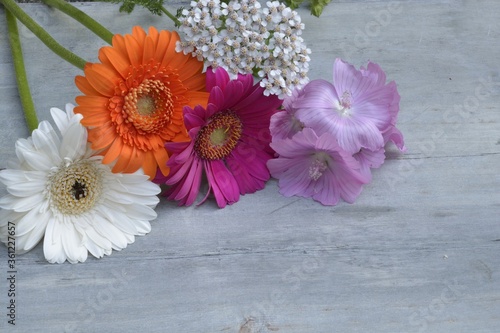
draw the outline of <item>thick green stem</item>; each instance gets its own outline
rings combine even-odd
[[[62,46],[48,33],[30,17],[16,4],[14,0],[0,0],[0,3],[4,5],[6,11],[9,11],[50,49],[59,56],[73,65],[83,70],[86,63],[87,62]]]
[[[171,13],[164,7],[162,5],[161,9],[164,14],[165,14],[174,22],[175,26],[180,26],[180,22],[177,18],[176,16],[175,16]]]
[[[93,32],[102,39],[109,44],[111,44],[113,35],[110,31],[103,26],[85,13],[72,5],[63,0],[41,0],[46,4],[59,10],[63,12],[77,21],[86,27]]]
[[[12,55],[14,67],[19,94],[24,112],[26,121],[31,132],[38,127],[38,121],[34,104],[32,99],[25,69],[24,62],[17,24],[16,18],[6,9],[6,17],[8,29],[8,34]]]

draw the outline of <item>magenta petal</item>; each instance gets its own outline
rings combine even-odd
[[[244,91],[244,87],[242,83],[238,81],[232,80],[226,86],[223,92],[224,92],[224,103],[221,107],[220,109],[232,109],[238,102],[242,97],[242,95]]]
[[[216,86],[211,89],[209,97],[208,104],[209,105],[213,104],[215,110],[222,110],[224,103],[225,99],[224,94],[221,88],[217,86]],[[211,117],[212,113],[211,111],[209,115],[206,116]]]
[[[206,89],[209,93],[211,91],[213,87],[217,86],[221,89],[224,90],[224,89],[226,85],[230,80],[228,73],[221,67],[216,68],[215,71],[210,67],[208,67],[206,73]]]
[[[239,200],[239,189],[236,181],[233,176],[225,166],[223,161],[219,160],[212,161],[204,161],[205,166],[208,180],[214,194],[217,203],[220,208],[226,207],[226,204],[233,204]]]

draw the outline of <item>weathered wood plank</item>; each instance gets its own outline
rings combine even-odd
[[[41,246],[17,258],[17,317],[15,330],[2,318],[0,328],[16,332],[119,332],[140,330],[150,332],[491,332],[500,330],[500,250],[499,197],[500,130],[498,61],[500,54],[498,14],[500,3],[493,0],[469,1],[337,1],[328,6],[320,20],[310,16],[305,8],[300,11],[307,28],[304,37],[312,49],[311,77],[330,79],[334,57],[342,57],[359,67],[369,59],[380,64],[390,79],[397,81],[402,100],[399,123],[409,150],[404,156],[389,147],[387,160],[355,203],[326,208],[313,201],[278,196],[276,181],[271,181],[263,191],[243,197],[239,203],[221,210],[211,204],[183,209],[163,200],[158,208],[159,218],[152,223],[153,231],[124,250],[100,260],[89,258],[85,264],[50,265],[45,262]],[[79,71],[60,61],[28,32],[22,29],[28,72],[39,117],[48,120],[48,108],[71,102],[78,93],[72,81]],[[5,167],[7,158],[14,156],[13,146],[16,138],[29,136],[21,114],[5,32],[5,21],[2,10],[0,29],[0,112],[6,120],[0,124],[0,167]],[[102,43],[63,15],[38,4],[22,5],[63,44],[93,62]],[[167,19],[154,17],[139,9],[132,15],[119,14],[114,4],[77,4],[116,33],[129,33],[132,24],[172,28]],[[6,248],[0,249],[0,307],[6,311]]]

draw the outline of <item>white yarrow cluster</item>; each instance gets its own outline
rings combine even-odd
[[[185,36],[184,41],[176,43],[176,52],[190,53],[214,69],[220,66],[227,70],[231,78],[236,78],[239,73],[246,74],[250,73],[262,78],[260,85],[265,88],[264,95],[277,95],[281,98],[291,94],[295,88],[299,88],[308,82],[307,72],[309,68],[310,50],[306,46],[301,36],[304,26],[298,13],[277,1],[267,2],[264,9],[257,0],[246,0],[223,2],[219,0],[200,0],[191,2],[191,8],[183,10],[180,19],[181,25],[179,29]]]

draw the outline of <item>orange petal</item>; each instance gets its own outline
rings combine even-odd
[[[151,26],[148,30],[148,35],[153,41],[155,45],[157,45],[159,36],[159,33],[157,29]]]
[[[122,78],[126,78],[130,70],[130,64],[123,54],[122,54],[115,49],[110,47],[105,47],[100,50],[99,55],[99,59],[104,63],[108,64],[108,66],[112,66]]]
[[[165,53],[167,49],[166,45],[167,46],[171,37],[171,35],[170,31],[162,30],[159,35],[157,42],[156,48],[155,59],[156,60],[161,63],[163,60]]]
[[[96,90],[93,87],[89,82],[86,77],[82,76],[76,76],[75,79],[75,83],[78,88],[83,94],[88,95],[100,95],[100,93]]]
[[[149,151],[144,154],[144,158],[143,165],[142,165],[144,173],[150,177],[150,180],[154,178],[156,176],[157,168],[158,165],[153,152]]]
[[[129,35],[125,35],[125,43],[127,54],[131,64],[134,66],[138,66],[143,63],[142,62],[142,54],[141,47],[137,41],[133,36]]]
[[[155,45],[153,41],[150,37],[146,37],[144,44],[143,54],[142,58],[144,63],[146,63],[150,61],[150,60],[154,60],[155,52]]]
[[[159,148],[161,149],[153,150],[154,157],[156,161],[159,168],[163,175],[167,176],[169,172],[170,169],[166,164],[169,158],[167,151],[163,148]]]
[[[132,29],[132,36],[136,39],[140,46],[141,45],[143,44],[146,37],[147,36],[145,31],[142,27],[138,26],[134,26]]]
[[[82,125],[87,126],[93,127],[94,126],[100,126],[105,123],[111,121],[111,119],[109,114],[110,113],[97,111],[98,112],[88,112],[88,110],[86,110],[85,114],[81,122]]]
[[[131,156],[132,156],[129,163],[123,172],[128,173],[132,173],[137,171],[142,165],[144,161],[144,152],[140,150],[139,150],[135,147],[133,147],[133,150]]]
[[[116,160],[119,156],[121,152],[123,144],[122,140],[120,138],[116,138],[112,144],[108,149],[102,161],[103,164],[107,164],[111,163]]]
[[[187,62],[183,65],[182,70],[179,71],[179,80],[184,81],[198,74],[201,74],[203,70],[203,62],[198,60],[198,59],[189,55],[188,56],[189,58]]]
[[[130,162],[132,155],[133,150],[131,146],[124,144],[121,151],[117,161],[112,170],[112,172],[117,173],[123,172],[126,168]]]
[[[112,42],[113,47],[112,48],[116,50],[118,54],[119,54],[126,58],[127,56],[127,50],[125,44],[125,39],[122,35],[116,34],[118,35],[114,35]],[[128,57],[127,60],[128,62]]]
[[[102,96],[77,96],[75,100],[78,105],[84,107],[102,107],[107,108],[107,103],[108,105],[109,98]]]
[[[190,90],[194,90],[203,91],[205,90],[206,82],[206,78],[205,74],[201,74],[203,75],[198,75],[192,76],[183,81],[183,84]]]
[[[190,55],[184,55],[182,52],[180,53],[175,52],[176,42],[179,41],[179,36],[176,32],[172,32],[172,35],[169,41],[164,57],[162,61],[162,66],[167,67],[169,66],[174,69],[181,69],[184,64],[193,56]]]
[[[92,144],[92,149],[98,150],[101,149],[106,148],[112,144],[117,137],[116,131],[109,121],[102,126],[95,128],[89,130],[89,135],[88,139]]]
[[[113,82],[112,78],[114,78],[114,73],[101,64],[94,64],[94,66],[85,72],[87,78],[89,82],[96,91],[100,94],[104,96],[113,96],[115,87],[115,83]]]
[[[208,92],[198,91],[188,91],[185,96],[189,98],[189,100],[188,107],[189,105],[192,109],[193,108],[198,105],[200,105],[205,108],[206,108],[208,102],[209,94]]]

